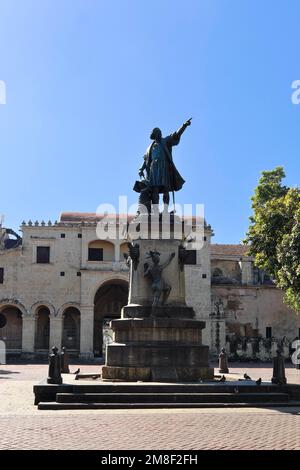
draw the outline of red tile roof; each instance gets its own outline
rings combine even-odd
[[[236,255],[247,256],[247,253],[249,248],[247,245],[235,244],[211,244],[211,254],[216,255]]]
[[[135,216],[131,214],[117,214],[99,214],[93,213],[73,212],[62,212],[59,218],[59,222],[64,223],[64,222],[73,223],[78,223],[85,222],[94,223],[98,222],[104,218],[109,219],[114,219],[116,216],[118,221],[121,217],[126,220],[131,221]]]

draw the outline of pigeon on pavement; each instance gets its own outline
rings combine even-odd
[[[244,375],[244,379],[247,380],[252,380],[250,376],[245,373]]]

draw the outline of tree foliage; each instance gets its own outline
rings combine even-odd
[[[250,225],[244,242],[249,244],[249,254],[254,257],[256,265],[270,274],[278,286],[285,291],[285,302],[296,311],[300,311],[300,188],[290,188],[281,184],[285,174],[282,167],[278,167],[271,171],[263,171],[262,175],[251,199],[253,212],[250,218]]]

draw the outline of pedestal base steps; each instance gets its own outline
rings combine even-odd
[[[107,346],[105,365],[102,370],[102,378],[110,380],[175,382],[182,381],[199,381],[199,379],[213,379],[214,371],[209,365],[209,347],[202,345],[202,330],[205,326],[205,322],[186,318],[163,318],[159,316],[147,318],[125,318],[111,321],[111,326],[114,332],[114,342]]]
[[[229,384],[215,383],[182,384],[152,383],[107,383],[94,384],[50,385],[44,383],[34,386],[35,402],[39,409],[57,410],[62,409],[96,409],[149,408],[191,408],[234,407],[273,407],[300,406],[300,385],[287,385],[280,386],[267,383],[258,386],[254,383],[248,384],[241,382],[233,382]]]
[[[213,378],[213,372],[211,368],[205,367],[190,368],[186,367],[137,367],[103,366],[102,371],[102,378],[105,380],[111,380],[130,381],[134,382],[138,381],[149,382],[147,381],[160,382],[186,382],[199,381],[199,377],[209,378]]]

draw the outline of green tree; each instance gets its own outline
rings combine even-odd
[[[300,311],[300,188],[290,188],[281,184],[285,174],[282,167],[278,167],[271,171],[263,171],[262,175],[251,199],[253,212],[250,218],[250,225],[244,242],[249,244],[249,254],[253,256],[257,266],[263,269],[272,276],[277,286],[284,290],[285,296],[285,302],[296,311]]]

